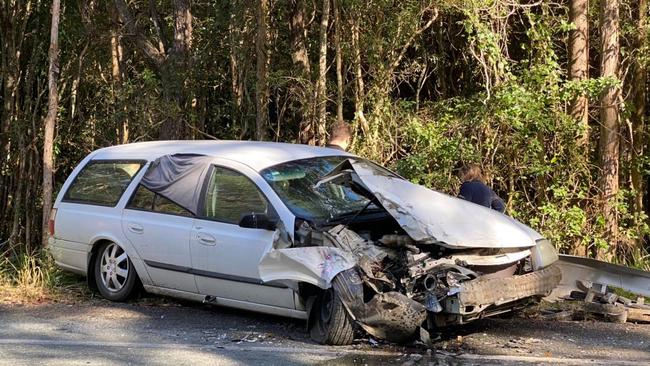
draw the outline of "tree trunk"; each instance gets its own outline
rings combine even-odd
[[[308,52],[306,46],[306,40],[307,34],[306,34],[305,11],[305,0],[292,0],[292,10],[290,22],[291,40],[292,52],[291,56],[293,65],[301,70],[302,73],[310,73],[310,64]]]
[[[116,10],[118,11],[120,18],[132,38],[139,49],[158,70],[165,61],[167,55],[156,47],[152,44],[138,27],[136,21],[131,14],[125,1],[126,0],[114,0]]]
[[[49,217],[52,206],[54,164],[53,147],[54,133],[58,109],[58,93],[57,84],[59,72],[59,59],[58,32],[60,12],[60,0],[53,0],[51,10],[52,21],[51,23],[49,57],[48,82],[49,95],[48,96],[48,111],[44,123],[43,160],[43,181],[42,185],[43,203],[42,240],[43,245],[46,245],[48,236],[48,227]]]
[[[363,133],[366,134],[369,132],[369,126],[364,114],[364,105],[365,91],[361,62],[361,52],[359,42],[359,20],[354,18],[351,21],[351,40],[353,65],[354,69],[355,90],[354,94],[355,102],[355,116],[361,126]]]
[[[76,112],[78,108],[78,102],[77,97],[79,88],[82,78],[83,66],[83,62],[84,58],[89,46],[89,40],[85,44],[78,56],[77,65],[77,71],[74,79],[72,83],[70,94],[70,112],[69,121],[73,122],[75,118]]]
[[[12,230],[9,239],[10,243],[13,245],[20,234],[20,221],[23,208],[23,197],[25,185],[23,181],[31,178],[26,178],[24,173],[26,156],[25,154],[26,150],[24,146],[24,139],[22,136],[18,138],[18,148],[21,153],[17,158],[17,165],[15,173],[17,183],[15,186],[14,196],[12,204],[13,216]],[[29,243],[25,243],[26,246],[29,246]]]
[[[27,246],[32,246],[32,228],[33,216],[37,213],[36,210],[28,209],[24,211],[25,221],[25,242]],[[28,149],[26,158],[28,159],[28,167],[27,174],[31,177],[37,176],[37,171],[36,154],[32,149]],[[34,202],[35,193],[37,184],[33,179],[28,179],[26,186],[26,196],[31,198],[30,201]],[[25,203],[29,204],[30,202]]]
[[[269,7],[268,0],[258,0],[257,15],[256,60],[256,140],[267,140],[267,129],[269,125],[269,112],[268,108],[269,102],[268,67],[269,63],[268,42],[268,27]]]
[[[118,117],[115,127],[117,131],[117,142],[121,145],[129,142],[129,125],[126,113],[122,114],[118,112],[121,108],[123,112],[127,112],[126,105],[122,104],[121,92],[124,75],[123,68],[123,47],[118,25],[117,14],[113,11],[111,15],[113,16],[113,22],[111,30],[111,72],[111,86],[113,110],[114,115]]]
[[[242,78],[242,64],[241,60],[242,36],[242,26],[241,22],[243,17],[239,16],[241,9],[237,9],[235,5],[242,5],[237,1],[231,2],[229,20],[229,41],[230,45],[229,54],[231,81],[231,92],[232,96],[231,117],[233,121],[241,126],[243,136],[247,133],[248,127],[243,118],[242,110],[244,99],[244,88]]]
[[[291,53],[293,68],[295,71],[296,82],[294,82],[293,91],[294,99],[296,104],[294,112],[298,120],[299,132],[299,142],[306,144],[314,144],[314,130],[312,114],[310,112],[310,95],[309,90],[311,90],[311,67],[306,43],[305,0],[293,0],[290,23]]]
[[[186,61],[189,57],[189,52],[191,48],[193,34],[192,15],[190,9],[190,0],[174,0],[174,31],[173,52],[177,57],[183,61]]]
[[[2,13],[2,18],[0,18],[0,30],[3,34],[0,38],[2,50],[0,54],[2,58],[2,64],[0,80],[0,85],[3,85],[2,106],[2,111],[0,111],[0,169],[4,169],[4,162],[9,156],[10,128],[16,119],[15,100],[17,96],[18,85],[20,78],[20,69],[18,57],[21,50],[17,50],[16,29],[20,20],[15,18],[16,9],[12,7],[8,6],[0,9]]]
[[[162,21],[156,7],[156,3],[155,0],[149,0],[149,9],[150,17],[154,26],[154,28],[158,37],[158,49],[160,53],[165,54],[166,52],[166,48],[169,42],[163,30]]]
[[[618,216],[616,206],[616,201],[619,188],[619,153],[620,139],[618,105],[618,100],[620,91],[618,86],[609,86],[602,93],[600,97],[600,119],[601,123],[600,142],[601,182],[600,182],[602,210],[605,222],[605,239],[609,246],[609,250],[599,249],[597,254],[599,258],[611,259],[618,248]],[[601,0],[600,28],[601,40],[600,48],[601,52],[600,68],[602,77],[613,79],[618,79],[619,67],[619,4],[618,0]]]
[[[187,72],[191,67],[190,51],[192,46],[193,30],[193,17],[191,11],[190,0],[173,0],[173,14],[174,24],[173,41],[171,47],[165,44],[164,32],[160,32],[159,38],[156,45],[150,41],[144,32],[140,30],[135,19],[130,12],[125,0],[114,0],[115,6],[123,23],[128,31],[129,35],[140,50],[154,67],[162,83],[163,89],[163,98],[168,102],[170,109],[167,117],[163,122],[159,134],[159,139],[182,139],[187,137],[190,123],[188,103],[190,93],[188,87]],[[154,2],[149,2],[149,10],[154,20],[154,27],[159,22]]]
[[[322,12],[319,32],[320,36],[319,55],[319,72],[316,89],[317,121],[317,143],[323,143],[326,141],[327,93],[326,81],[327,65],[327,35],[329,20],[330,4],[330,0],[322,0]]]
[[[634,107],[630,118],[633,126],[632,161],[631,178],[632,182],[632,186],[635,192],[634,205],[634,209],[637,214],[642,214],[644,211],[644,200],[643,167],[642,159],[645,153],[647,138],[645,128],[647,69],[643,58],[646,57],[644,44],[646,44],[648,35],[647,28],[648,0],[639,0],[638,34],[636,42],[636,55],[631,85],[633,101]],[[642,245],[642,240],[637,244]]]
[[[164,120],[159,136],[161,140],[171,140],[187,138],[191,121],[189,117],[190,109],[187,104],[190,94],[188,86],[187,73],[179,70],[187,70],[191,69],[190,55],[193,27],[189,0],[174,0],[174,37],[170,54],[161,69],[161,77],[166,98],[173,102],[174,109],[169,117]]]
[[[339,6],[337,0],[333,0],[334,13],[335,29],[335,47],[337,90],[337,119],[338,123],[344,123],[343,114],[343,86],[342,63],[341,37],[340,18],[340,11]]]
[[[575,28],[570,32],[569,41],[569,79],[573,81],[579,81],[586,80],[589,76],[588,70],[589,64],[589,54],[588,37],[589,33],[588,12],[588,0],[571,0],[569,3],[569,20],[574,24]],[[587,95],[583,94],[576,97],[570,107],[570,115],[581,125],[583,132],[579,141],[579,145],[587,148],[589,140],[588,119],[588,100]]]

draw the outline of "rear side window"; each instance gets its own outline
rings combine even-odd
[[[65,194],[63,200],[69,202],[93,204],[107,206],[115,206],[133,178],[143,166],[143,162],[139,161],[111,161],[101,160],[99,161],[91,161],[85,166],[77,176]]]
[[[193,216],[189,211],[170,200],[160,195],[153,192],[142,185],[139,185],[137,189],[126,208],[140,210],[151,211],[160,213],[184,216]]]

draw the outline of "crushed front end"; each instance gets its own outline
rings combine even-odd
[[[414,338],[420,329],[430,330],[512,311],[549,294],[561,281],[561,273],[553,264],[558,258],[555,248],[537,232],[512,218],[495,211],[412,183],[364,159],[347,159],[313,184],[312,189],[339,191],[342,198],[350,193],[336,187],[349,187],[354,193],[367,198],[367,203],[349,216],[334,217],[320,222],[297,219],[294,229],[293,242],[283,249],[276,246],[260,263],[260,275],[263,280],[307,283],[322,289],[334,289],[352,319],[370,335],[391,341],[400,342]]]
[[[451,250],[437,245],[419,245],[406,234],[384,234],[375,241],[367,231],[359,230],[363,236],[342,224],[325,231],[317,231],[304,227],[302,236],[310,238],[307,246],[280,250],[294,252],[293,259],[310,264],[311,271],[299,271],[303,273],[309,272],[321,282],[316,284],[321,287],[334,287],[353,320],[364,330],[375,337],[395,342],[403,342],[416,336],[421,328],[429,330],[457,324],[463,324],[479,318],[505,313],[522,307],[532,301],[549,294],[560,283],[561,275],[559,269],[552,265],[553,255],[546,255],[546,263],[540,263],[539,246],[531,248]],[[278,268],[288,263],[274,263],[268,258],[264,266]]]

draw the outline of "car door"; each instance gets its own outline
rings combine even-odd
[[[262,257],[271,250],[275,236],[275,231],[266,229],[246,228],[238,226],[242,216],[252,214],[265,214],[271,217],[277,217],[275,211],[265,196],[251,178],[254,172],[246,169],[213,165],[208,175],[202,198],[202,208],[200,217],[195,218],[190,240],[193,272],[200,293],[224,298],[294,309],[293,290],[284,286],[275,284],[264,284],[259,277],[258,265]]]
[[[188,211],[162,196],[154,193],[140,184],[125,209],[122,218],[123,231],[144,262],[153,284],[160,287],[196,293],[197,289],[195,280],[191,273],[191,258],[189,244],[190,236],[193,225],[193,215]]]

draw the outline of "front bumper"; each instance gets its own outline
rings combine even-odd
[[[481,278],[461,283],[457,290],[457,295],[446,297],[444,305],[444,314],[436,320],[439,325],[452,323],[461,324],[482,317],[494,315],[510,311],[523,300],[535,297],[547,296],[559,283],[562,277],[560,269],[555,264],[540,270],[523,275],[500,278]]]

